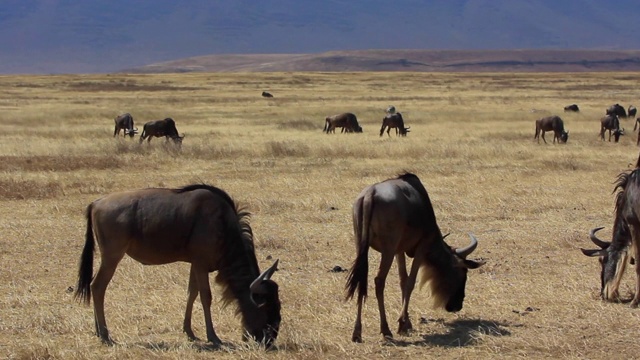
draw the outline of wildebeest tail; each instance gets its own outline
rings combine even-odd
[[[369,235],[369,230],[372,212],[372,207],[371,194],[368,194],[358,199],[354,207],[353,222],[357,256],[349,272],[345,288],[346,290],[346,300],[352,299],[357,289],[358,292],[358,303],[367,297],[368,267]]]
[[[327,132],[329,127],[330,120],[327,117],[325,120],[325,125],[323,131],[323,132]]]
[[[92,203],[87,208],[86,212],[87,222],[87,226],[85,238],[85,244],[81,255],[78,274],[78,280],[75,293],[75,298],[87,304],[90,303],[91,290],[90,285],[93,278],[93,260],[95,244],[92,223],[92,215],[91,217]]]

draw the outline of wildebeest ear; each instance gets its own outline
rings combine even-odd
[[[600,256],[604,256],[606,253],[605,249],[586,249],[580,248],[581,252],[585,255],[591,257]]]

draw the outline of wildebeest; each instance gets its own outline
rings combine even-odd
[[[386,115],[382,121],[382,125],[380,131],[380,136],[382,136],[386,127],[387,129],[387,133],[390,138],[390,133],[391,128],[396,128],[396,135],[400,134],[402,136],[406,136],[409,131],[410,131],[410,127],[405,127],[404,121],[402,116],[400,112],[395,113]]]
[[[536,127],[534,139],[537,139],[539,144],[540,136],[546,144],[546,140],[544,136],[546,131],[553,131],[554,133],[553,143],[555,143],[557,138],[558,143],[566,143],[568,140],[568,131],[565,131],[563,121],[559,116],[549,116],[536,120]]]
[[[177,145],[181,145],[184,135],[180,136],[178,133],[175,122],[172,118],[166,118],[162,120],[158,120],[150,121],[144,124],[143,131],[140,137],[140,143],[142,143],[146,138],[148,143],[150,142],[152,137],[165,137],[167,141],[171,138]]]
[[[619,174],[614,191],[619,190],[616,196],[613,235],[611,242],[602,241],[595,236],[595,232],[602,228],[591,229],[590,238],[600,248],[591,250],[581,249],[582,253],[588,256],[598,256],[601,264],[601,296],[604,300],[613,301],[620,301],[618,290],[620,282],[624,273],[628,257],[628,251],[632,252],[631,264],[635,264],[636,272],[636,283],[635,294],[631,303],[631,307],[637,307],[640,302],[640,260],[640,204],[640,169],[636,168],[633,172]]]
[[[262,97],[269,98],[273,98],[273,95],[271,93],[264,91],[262,93]]]
[[[578,112],[580,111],[578,106],[577,104],[573,104],[564,107],[564,112]]]
[[[611,141],[611,136],[613,132],[615,142],[619,141],[620,136],[624,135],[624,128],[620,128],[619,118],[616,114],[611,114],[601,118],[601,123],[600,138],[604,141],[605,137],[605,133],[608,129],[609,133],[608,141]]]
[[[116,116],[114,120],[115,122],[114,137],[118,136],[121,129],[124,130],[124,136],[128,135],[133,138],[138,131],[138,129],[134,127],[134,121],[132,116],[130,113],[127,113]]]
[[[325,124],[323,132],[330,133],[334,133],[336,127],[341,127],[343,132],[351,132],[362,133],[363,131],[362,127],[358,124],[357,117],[352,113],[343,113],[338,115],[329,116],[325,118]]]
[[[105,318],[104,308],[105,291],[119,263],[125,254],[145,265],[160,265],[179,261],[191,263],[183,330],[191,340],[196,339],[191,326],[192,305],[199,294],[202,304],[206,326],[207,340],[215,345],[221,343],[213,328],[210,309],[212,299],[208,273],[218,271],[215,281],[223,287],[222,298],[225,304],[236,302],[246,334],[257,341],[270,346],[277,336],[281,319],[278,285],[270,279],[277,266],[278,260],[268,269],[261,273],[256,259],[252,230],[249,223],[249,213],[238,207],[225,191],[209,185],[199,184],[176,189],[155,188],[114,193],[94,201],[87,207],[86,214],[87,223],[85,244],[80,260],[78,280],[75,297],[88,304],[93,297],[96,333],[104,343],[112,344]],[[101,263],[94,278],[93,274],[93,257],[96,241],[101,252]]]
[[[616,115],[620,118],[625,118],[628,116],[624,107],[616,103],[616,104],[610,106],[606,111],[606,115]]]
[[[628,109],[628,117],[632,117],[632,118],[636,116],[637,112],[636,106],[630,105]]]
[[[381,260],[378,272],[375,278],[375,289],[380,317],[380,330],[385,338],[393,338],[387,322],[384,301],[384,291],[386,278],[395,256],[398,265],[402,295],[402,308],[399,323],[398,333],[405,333],[413,328],[408,313],[409,301],[415,285],[418,269],[423,268],[421,284],[429,281],[436,306],[443,306],[448,312],[456,312],[462,310],[468,269],[478,268],[483,263],[465,259],[477,246],[477,241],[471,233],[471,244],[464,248],[455,249],[446,244],[436,221],[434,210],[426,190],[418,177],[410,172],[367,187],[358,195],[353,206],[353,220],[356,250],[356,258],[349,272],[346,284],[346,300],[351,299],[357,290],[357,312],[352,341],[361,343],[361,322],[362,306],[367,294],[368,262],[369,247],[381,253]],[[409,275],[407,273],[405,255],[414,258]]]

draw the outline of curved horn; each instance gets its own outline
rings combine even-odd
[[[471,243],[467,246],[463,248],[456,249],[455,251],[458,256],[463,259],[464,259],[475,250],[478,244],[478,241],[472,233],[468,233],[471,239]]]
[[[591,241],[602,249],[606,249],[612,244],[609,242],[607,242],[599,239],[595,234],[598,231],[604,228],[605,227],[599,227],[592,229],[589,234]]]
[[[250,287],[251,293],[259,293],[260,291],[259,287],[260,289],[261,282],[265,280],[269,280],[270,278],[277,269],[277,264],[278,266],[279,259],[277,259],[271,267],[266,270],[261,274],[251,283]]]

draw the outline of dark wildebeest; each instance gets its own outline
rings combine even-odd
[[[163,120],[156,120],[148,122],[144,124],[143,131],[140,137],[140,143],[142,143],[146,138],[149,144],[152,137],[165,137],[167,141],[171,138],[177,145],[181,145],[184,135],[180,136],[178,133],[175,122],[172,118],[166,118]]]
[[[605,133],[608,129],[609,135],[608,141],[611,141],[611,136],[613,132],[615,142],[618,142],[621,135],[624,135],[624,128],[620,129],[619,116],[615,115],[608,115],[602,118],[601,119],[601,123],[600,138],[604,141],[605,137]]]
[[[606,115],[616,115],[620,118],[625,118],[628,116],[624,107],[616,103],[616,104],[610,106],[606,111]]]
[[[573,104],[564,107],[564,112],[578,112],[580,111],[578,106],[577,104]]]
[[[124,130],[124,136],[128,136],[133,137],[138,131],[138,129],[134,127],[134,121],[132,115],[129,113],[125,113],[114,118],[115,123],[114,136],[115,137],[119,134],[121,129]]]
[[[263,91],[262,93],[262,97],[269,98],[273,98],[273,95],[268,92]]]
[[[637,112],[636,106],[630,105],[628,109],[628,117],[634,118],[636,116]]]
[[[387,133],[390,138],[390,132],[391,128],[396,128],[396,135],[400,134],[402,136],[406,136],[409,131],[410,131],[410,127],[405,127],[404,121],[402,116],[400,112],[397,112],[392,114],[388,114],[384,117],[382,121],[382,125],[380,131],[380,136],[382,136],[386,127],[387,129]]]
[[[555,143],[557,138],[558,143],[566,143],[568,140],[568,131],[565,131],[563,121],[559,116],[549,116],[536,120],[536,127],[534,139],[537,139],[539,144],[540,136],[546,144],[545,133],[547,131],[553,131],[554,133],[553,143]]]
[[[325,124],[323,132],[330,133],[335,133],[335,127],[341,127],[343,132],[351,132],[362,133],[363,131],[362,127],[358,124],[357,117],[352,113],[344,113],[336,115],[325,117]]]
[[[427,192],[417,175],[406,173],[395,178],[387,180],[365,188],[358,196],[353,206],[353,221],[357,256],[349,272],[346,284],[346,300],[351,299],[357,290],[357,313],[352,341],[361,343],[361,322],[362,306],[367,294],[368,262],[369,247],[381,253],[381,260],[378,272],[375,278],[375,290],[380,317],[380,330],[385,338],[393,338],[387,322],[384,301],[384,291],[386,278],[395,256],[398,267],[402,297],[402,308],[399,323],[398,333],[405,333],[412,329],[408,313],[409,301],[415,285],[418,269],[423,268],[421,284],[429,281],[436,306],[443,306],[448,312],[456,312],[462,310],[468,269],[476,269],[483,264],[465,258],[476,249],[477,241],[471,233],[471,244],[464,248],[456,249],[447,245],[437,224],[435,214]],[[409,274],[407,274],[405,255],[414,258]]]
[[[105,318],[104,309],[105,292],[118,264],[126,254],[144,265],[160,265],[179,261],[191,263],[183,330],[191,340],[196,339],[191,326],[193,304],[198,294],[202,303],[206,326],[207,340],[216,346],[221,343],[213,328],[210,309],[212,299],[208,273],[218,271],[215,281],[223,287],[222,299],[225,304],[236,302],[247,337],[270,346],[277,336],[281,319],[278,285],[270,279],[277,266],[277,261],[264,272],[260,272],[254,248],[252,229],[249,223],[249,213],[238,207],[227,193],[217,187],[201,184],[175,189],[147,189],[114,193],[103,197],[91,203],[86,210],[87,225],[85,245],[80,259],[78,281],[75,297],[87,303],[93,298],[96,333],[104,343],[112,344]],[[101,252],[101,263],[94,278],[93,273],[93,257],[96,241]]]
[[[618,289],[625,270],[629,251],[632,251],[630,262],[635,265],[636,273],[636,285],[635,294],[631,302],[631,307],[637,307],[640,301],[640,254],[640,169],[636,168],[632,172],[619,174],[614,191],[619,190],[616,196],[613,235],[611,242],[603,241],[597,238],[594,233],[602,228],[593,229],[590,233],[590,238],[600,249],[589,250],[581,249],[582,253],[588,256],[598,256],[601,264],[601,297],[608,301],[620,301]]]

